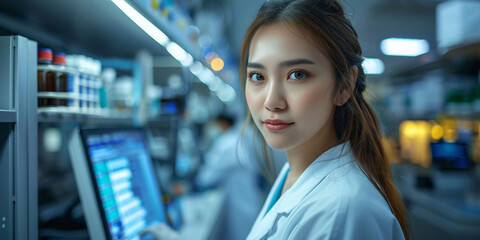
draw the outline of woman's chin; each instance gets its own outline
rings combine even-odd
[[[286,151],[291,148],[291,144],[288,143],[284,141],[278,141],[278,139],[272,140],[266,139],[266,143],[269,144],[267,145],[273,149],[280,151]]]

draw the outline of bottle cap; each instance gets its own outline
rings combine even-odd
[[[64,65],[66,62],[66,55],[63,53],[58,53],[54,55],[53,59],[53,63],[55,64]]]
[[[39,62],[51,62],[52,60],[52,50],[48,48],[39,48],[38,51],[38,58]]]

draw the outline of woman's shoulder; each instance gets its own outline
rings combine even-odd
[[[375,187],[363,173],[356,163],[349,163],[330,172],[309,194],[297,207],[292,214],[299,216],[303,215],[302,218],[293,217],[292,219],[299,219],[298,226],[321,227],[333,239],[401,239],[402,234],[398,234],[399,228],[398,222],[389,207],[387,202]],[[295,227],[296,230],[300,230],[300,227]]]
[[[347,208],[349,212],[354,211],[384,210],[391,213],[389,206],[385,199],[374,185],[368,178],[355,160],[353,160],[340,166],[331,171],[312,191],[312,196],[308,198],[312,203],[322,204],[322,202],[332,203],[334,208]],[[329,201],[323,199],[328,197]]]

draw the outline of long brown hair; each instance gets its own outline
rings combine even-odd
[[[349,142],[353,153],[365,174],[386,200],[401,226],[405,237],[409,238],[403,202],[393,182],[390,166],[382,141],[378,119],[373,109],[364,98],[363,94],[366,87],[366,77],[361,64],[363,60],[362,55],[362,50],[358,41],[357,34],[350,22],[345,16],[343,8],[337,0],[289,0],[285,1],[269,1],[264,3],[260,9],[255,19],[247,31],[244,38],[241,55],[240,77],[242,87],[245,92],[246,68],[252,39],[259,28],[266,25],[279,22],[287,23],[292,26],[292,30],[307,34],[316,45],[323,48],[333,64],[336,78],[333,97],[337,96],[342,91],[346,90],[352,96],[341,106],[337,106],[334,111],[334,124],[336,135],[340,142]],[[352,70],[354,66],[358,68],[357,79],[352,79]],[[251,123],[251,114],[248,110],[246,124]],[[265,156],[267,160],[266,165],[269,167],[268,156]],[[265,140],[262,144],[265,153]]]

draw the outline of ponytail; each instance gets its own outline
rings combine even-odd
[[[401,198],[393,182],[390,166],[383,144],[379,126],[379,122],[374,110],[364,98],[363,93],[366,87],[365,82],[366,78],[361,64],[358,64],[358,74],[353,91],[353,95],[344,105],[336,107],[334,115],[335,123],[335,131],[340,142],[344,142],[349,141],[354,155],[365,174],[386,200],[401,226],[407,240],[409,238],[404,206]]]

